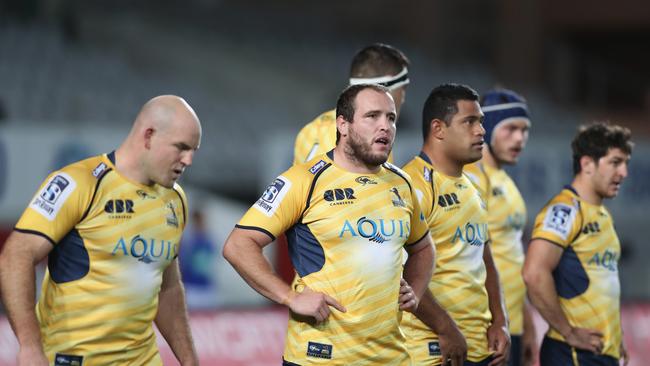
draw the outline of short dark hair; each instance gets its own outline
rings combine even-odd
[[[375,43],[360,50],[356,53],[352,61],[350,69],[350,77],[359,78],[369,78],[383,76],[389,74],[397,74],[405,67],[409,66],[410,62],[406,56],[399,50],[390,45],[379,43]]]
[[[580,159],[584,156],[591,157],[596,163],[601,158],[605,156],[611,148],[620,148],[625,154],[631,155],[634,144],[631,140],[631,131],[627,128],[605,122],[595,122],[588,125],[581,125],[571,144],[573,155],[573,171],[575,176],[581,172],[581,168]]]
[[[478,93],[470,87],[462,84],[449,83],[438,86],[432,90],[424,104],[422,115],[422,127],[423,139],[426,140],[430,132],[431,120],[436,119],[444,121],[448,126],[452,118],[458,111],[457,101],[461,100],[478,101],[479,97]]]
[[[375,84],[359,84],[349,86],[342,91],[338,98],[336,108],[336,117],[341,116],[348,122],[352,122],[355,112],[355,101],[358,94],[363,90],[368,89],[372,89],[379,92],[389,93],[389,89],[383,86]],[[336,137],[336,142],[337,144],[341,136],[337,128]]]

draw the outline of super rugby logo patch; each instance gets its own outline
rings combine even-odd
[[[291,187],[291,181],[280,175],[273,183],[268,186],[263,194],[254,205],[254,207],[267,216],[271,217],[277,209]]]
[[[567,239],[572,227],[577,211],[574,207],[564,204],[557,204],[550,206],[546,214],[543,224],[543,230],[554,234],[565,240]]]
[[[50,221],[54,220],[62,206],[76,187],[76,183],[72,177],[65,173],[59,173],[51,178],[36,195],[31,203],[30,207]]]

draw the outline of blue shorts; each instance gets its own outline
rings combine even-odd
[[[521,366],[523,360],[522,337],[521,335],[511,335],[511,343],[510,354],[508,362],[508,366]]]
[[[486,366],[491,362],[493,358],[492,356],[488,356],[487,358],[483,360],[478,362],[474,362],[466,360],[464,363],[464,366]]]
[[[540,366],[618,366],[620,361],[608,355],[598,355],[588,351],[576,349],[570,346],[566,343],[545,337],[540,351]]]

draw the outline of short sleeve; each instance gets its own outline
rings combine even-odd
[[[251,207],[245,214],[237,225],[238,228],[258,230],[265,233],[274,239],[298,222],[306,205],[306,201],[313,174],[299,174],[300,167],[294,167],[277,177],[266,189],[262,195]]]
[[[429,231],[428,224],[425,216],[421,209],[420,203],[418,197],[412,197],[413,206],[411,215],[410,219],[411,223],[411,231],[408,239],[405,245],[410,245],[419,242],[426,235],[428,235]],[[417,196],[417,190],[414,195]]]
[[[58,171],[53,173],[43,182],[18,221],[15,228],[18,231],[35,233],[46,237],[55,244],[79,223],[85,212],[94,188],[79,175],[70,171]]]
[[[580,230],[579,210],[578,206],[567,202],[553,201],[543,208],[537,216],[535,222],[532,234],[532,239],[544,239],[561,246],[565,248],[569,246]]]

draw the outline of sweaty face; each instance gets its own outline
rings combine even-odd
[[[443,123],[443,128],[445,132],[444,145],[446,154],[453,160],[463,165],[474,162],[481,159],[484,142],[483,138],[485,134],[485,130],[482,125],[483,115],[478,102],[467,100],[459,100],[457,103],[458,112],[452,118],[448,125]]]
[[[491,149],[495,157],[500,163],[512,165],[517,163],[520,155],[524,148],[529,136],[529,124],[527,120],[523,119],[512,119],[498,125],[493,132],[492,136]]]
[[[201,134],[200,125],[194,120],[190,120],[184,121],[176,121],[169,126],[156,131],[152,137],[149,158],[147,162],[150,179],[154,182],[160,185],[168,188],[172,188],[174,184],[180,177],[186,168],[192,164],[193,156],[200,144]]]
[[[355,111],[353,121],[348,123],[345,152],[349,157],[362,163],[367,166],[377,166],[386,162],[392,149],[396,130],[396,114],[395,105],[389,94],[369,89],[363,89],[357,96],[355,100]]]
[[[613,198],[618,194],[622,181],[628,176],[628,164],[630,156],[618,148],[610,148],[607,154],[598,160],[592,179],[593,185],[598,195],[603,198]]]

